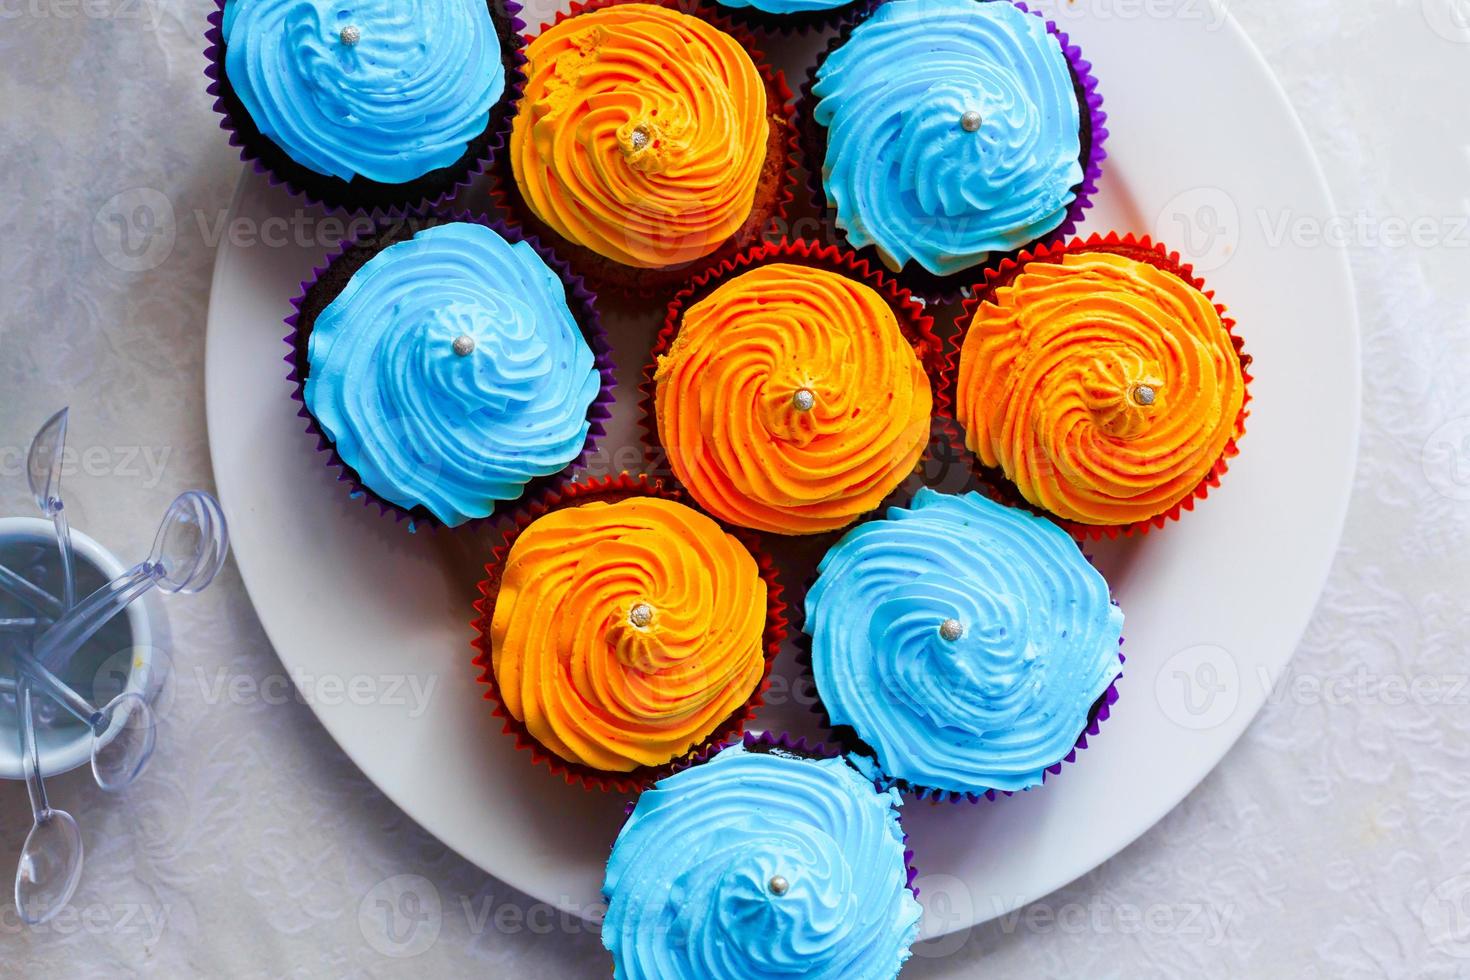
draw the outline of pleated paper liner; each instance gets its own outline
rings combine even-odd
[[[507,216],[506,220],[553,244],[596,293],[631,300],[663,300],[686,282],[690,270],[754,245],[784,230],[797,187],[798,147],[791,90],[783,72],[770,67],[754,34],[711,5],[682,0],[573,0],[570,11],[558,12],[554,25],[579,15],[629,2],[646,3],[693,15],[732,36],[748,52],[765,84],[771,128],[766,150],[766,162],[749,220],[733,235],[709,254],[686,263],[655,269],[637,268],[609,259],[586,247],[568,240],[538,218],[518,191],[509,152],[497,155],[491,197]],[[537,34],[550,28],[553,24],[543,24]]]
[[[1048,32],[1056,38],[1068,62],[1080,113],[1080,159],[1084,172],[1082,180],[1072,188],[1075,196],[1060,226],[1023,247],[1063,240],[1075,233],[1097,194],[1108,133],[1102,99],[1092,64],[1083,57],[1081,50],[1052,20],[1045,21]],[[875,4],[864,16],[845,23],[809,69],[797,102],[797,126],[802,153],[807,164],[808,193],[817,211],[831,221],[834,233],[847,242],[846,233],[837,226],[826,195],[823,176],[828,145],[826,128],[815,121],[816,100],[812,93],[818,74],[829,56],[849,40],[854,30],[882,3]],[[935,275],[911,261],[895,277],[914,295],[933,302],[953,302],[973,283],[981,266],[977,265],[946,276]],[[875,245],[858,250],[877,267],[885,268]],[[975,0],[979,2],[1012,3],[1024,12],[1042,16],[1018,0]],[[1006,253],[993,253],[987,262],[998,262]]]
[[[795,757],[819,760],[845,757],[844,751],[838,746],[823,742],[814,742],[782,732],[746,732],[737,740],[751,753],[783,754]],[[731,739],[707,747],[672,770],[670,774],[705,763],[738,741]],[[905,849],[906,886],[917,900],[920,892],[916,884],[917,873],[912,849],[908,845],[908,835],[905,831],[903,838]],[[631,817],[637,805],[636,797],[625,806],[625,817]],[[651,782],[641,789],[646,790],[655,788]],[[864,779],[869,778],[859,769],[853,767]],[[902,812],[898,820],[902,828]],[[875,792],[880,788],[875,785]]]
[[[471,644],[477,653],[472,662],[479,670],[477,680],[486,687],[484,698],[493,704],[493,714],[504,721],[503,732],[514,738],[517,747],[529,753],[532,762],[571,783],[587,789],[631,794],[670,773],[702,751],[740,737],[756,711],[764,702],[772,664],[788,632],[787,606],[783,596],[783,586],[770,556],[760,549],[752,536],[732,529],[731,533],[754,557],[767,590],[767,615],[762,641],[764,668],[759,682],[746,702],[689,751],[658,766],[641,766],[625,772],[604,771],[561,758],[537,741],[522,721],[512,716],[502,700],[493,667],[490,630],[504,564],[519,535],[540,517],[552,511],[593,502],[611,503],[635,497],[656,497],[698,508],[679,491],[655,479],[623,473],[618,476],[585,480],[550,489],[519,509],[485,567],[486,577],[478,586],[481,597],[473,603],[477,615],[471,624],[477,634]]]
[[[239,147],[241,159],[267,178],[271,185],[284,185],[291,194],[334,211],[367,215],[378,219],[402,217],[414,211],[440,207],[491,168],[508,141],[512,123],[525,84],[522,6],[514,0],[486,0],[499,40],[506,83],[501,99],[492,107],[485,130],[469,144],[464,155],[455,163],[401,184],[381,183],[359,176],[349,181],[315,172],[294,161],[287,152],[260,131],[229,82],[225,69],[226,46],[221,29],[225,0],[214,0],[216,8],[208,16],[204,73],[209,81],[206,92],[215,97],[213,108],[221,116],[220,127],[229,133],[229,145]]]
[[[792,688],[804,683],[810,702],[810,709],[832,742],[849,756],[867,760],[878,775],[880,785],[894,785],[905,795],[933,802],[972,803],[1016,795],[1016,791],[989,789],[983,792],[960,792],[916,785],[885,773],[877,760],[877,752],[851,726],[834,724],[830,713],[821,696],[814,673],[812,639],[808,633],[806,599],[820,575],[814,571],[803,584],[802,601],[792,605],[792,637],[800,672]],[[1060,775],[1064,765],[1076,763],[1079,752],[1088,748],[1089,738],[1099,736],[1101,724],[1111,716],[1113,706],[1119,699],[1118,684],[1124,675],[1120,672],[1091,707],[1084,725],[1073,748],[1061,759],[1044,770],[1042,777],[1043,786],[1048,778]],[[884,512],[874,513],[857,524],[884,519]],[[1122,650],[1124,638],[1120,636],[1118,658],[1120,665],[1127,662]],[[1091,556],[1083,552],[1083,557],[1093,564]]]
[[[302,282],[300,294],[292,300],[293,313],[284,320],[290,331],[283,340],[289,349],[284,359],[289,366],[287,378],[308,434],[316,438],[318,452],[326,454],[328,465],[337,472],[339,481],[347,484],[349,497],[374,506],[415,532],[422,527],[441,529],[445,526],[422,505],[407,509],[383,498],[366,486],[357,472],[344,461],[305,404],[305,382],[309,372],[308,349],[310,334],[317,317],[340,294],[352,277],[367,261],[390,245],[410,239],[421,230],[454,221],[481,224],[512,242],[527,242],[564,283],[568,306],[593,354],[601,385],[588,411],[590,429],[580,454],[558,473],[529,481],[520,500],[565,483],[595,449],[604,432],[614,398],[614,365],[609,344],[595,304],[595,299],[564,261],[533,237],[482,216],[422,212],[381,221],[369,235],[343,243],[309,279]],[[491,523],[517,506],[518,500],[497,502],[488,516],[466,522],[460,528]]]
[[[1105,236],[1095,233],[1085,240],[1078,238],[1066,243],[1058,242],[1024,251],[987,267],[965,302],[948,350],[943,370],[948,405],[952,410],[956,404],[960,356],[969,326],[981,304],[994,298],[997,290],[1011,283],[1027,264],[1035,262],[1060,262],[1066,254],[1096,252],[1119,254],[1173,274],[1204,294],[1214,305],[1239,357],[1245,391],[1233,438],[1229,440],[1217,461],[1192,492],[1163,512],[1145,520],[1119,525],[1095,525],[1062,519],[1027,501],[1012,481],[997,468],[986,467],[974,458],[975,474],[995,500],[1047,517],[1080,539],[1112,539],[1143,534],[1178,520],[1219,485],[1232,460],[1238,453],[1249,412],[1252,357],[1244,351],[1244,341],[1236,332],[1236,321],[1227,314],[1227,308],[1214,300],[1214,293],[1174,251],[1148,237],[1110,232]],[[951,412],[945,423],[961,446],[965,444],[965,432]]]
[[[668,353],[679,331],[686,310],[736,276],[768,264],[785,263],[820,269],[863,283],[878,293],[892,309],[903,334],[913,347],[930,382],[935,415],[949,415],[944,375],[945,359],[942,342],[934,332],[932,316],[887,271],[846,249],[802,240],[785,239],[757,246],[709,264],[694,273],[684,288],[669,302],[664,323],[658,334],[639,386],[639,429],[644,445],[646,467],[678,484],[678,476],[671,471],[657,424],[655,375],[659,357]],[[919,475],[937,458],[936,433],[931,425],[931,436],[914,470]],[[882,508],[913,495],[901,482],[875,509]],[[843,529],[835,529],[810,535],[841,534]],[[775,532],[760,531],[780,538]]]

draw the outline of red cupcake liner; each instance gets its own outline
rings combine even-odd
[[[366,215],[378,220],[402,217],[414,211],[440,207],[492,168],[508,141],[514,116],[526,83],[522,7],[516,0],[486,0],[500,41],[501,59],[506,75],[505,91],[491,110],[487,128],[469,145],[464,156],[452,166],[433,171],[400,185],[384,184],[360,178],[349,181],[317,173],[295,162],[288,153],[260,132],[229,83],[224,64],[226,47],[221,27],[225,0],[214,0],[216,7],[207,17],[204,76],[209,80],[205,92],[214,97],[213,110],[221,116],[220,128],[229,133],[229,145],[240,148],[240,159],[268,178],[270,185],[284,185],[288,192],[312,204],[353,215]]]
[[[659,357],[667,353],[678,334],[685,311],[733,277],[774,261],[826,270],[872,287],[892,307],[904,336],[914,348],[930,382],[935,414],[948,415],[947,390],[944,380],[946,358],[943,343],[933,331],[933,316],[884,270],[846,249],[804,240],[783,240],[765,243],[708,265],[690,277],[688,284],[669,302],[664,323],[656,338],[639,386],[639,426],[647,470],[662,475],[694,497],[673,472],[657,428],[655,375]],[[914,470],[921,473],[934,454],[936,442],[933,434]],[[879,510],[904,496],[901,484],[873,510]],[[712,514],[727,526],[736,526]],[[781,537],[774,532],[756,531]]]
[[[301,286],[301,291],[292,301],[293,312],[284,321],[290,330],[283,339],[289,350],[284,359],[289,366],[287,378],[293,385],[291,397],[299,406],[297,415],[305,420],[306,432],[317,438],[317,450],[328,455],[328,465],[338,473],[338,481],[349,485],[348,498],[376,505],[382,515],[392,515],[397,523],[406,522],[411,534],[421,527],[448,530],[425,506],[406,508],[378,496],[342,458],[305,403],[305,383],[308,371],[308,341],[315,319],[346,284],[332,288],[321,280],[330,271],[351,274],[388,245],[408,239],[420,230],[454,221],[481,224],[513,243],[525,241],[564,282],[569,308],[593,354],[600,381],[599,391],[587,411],[590,427],[582,451],[557,474],[530,480],[517,500],[499,502],[488,516],[467,521],[454,530],[465,529],[496,521],[525,498],[567,482],[595,450],[611,414],[615,385],[615,368],[606,334],[596,306],[596,299],[564,261],[535,238],[480,215],[418,212],[380,222],[372,233],[340,244]]]
[[[793,639],[796,650],[796,661],[801,669],[798,680],[804,681],[811,701],[810,709],[830,738],[846,755],[864,758],[881,777],[878,784],[891,783],[903,793],[918,799],[941,803],[978,803],[1016,795],[1018,791],[990,789],[982,793],[962,792],[915,785],[884,773],[873,748],[850,726],[835,724],[823,700],[815,678],[811,637],[806,630],[807,612],[804,601],[795,605]],[[1119,699],[1118,683],[1124,678],[1121,671],[1102,695],[1092,705],[1085,724],[1072,749],[1061,760],[1042,771],[1042,787],[1049,777],[1060,775],[1064,765],[1076,763],[1078,754],[1089,746],[1088,738],[1099,736],[1101,724],[1111,716],[1113,706]],[[808,594],[819,576],[814,572],[804,584],[803,596]],[[1119,636],[1119,664],[1127,664],[1123,651],[1125,637]],[[1082,556],[1094,565],[1092,557],[1084,552]],[[882,519],[875,515],[867,520]],[[1110,599],[1114,606],[1118,605],[1115,599]]]
[[[788,632],[787,605],[783,597],[784,588],[770,556],[759,548],[751,535],[731,532],[756,559],[758,572],[767,587],[767,618],[763,635],[764,671],[749,699],[697,745],[682,756],[658,766],[641,766],[626,772],[609,772],[566,760],[542,746],[522,723],[505,708],[493,669],[490,630],[504,562],[520,534],[536,520],[550,511],[596,501],[607,502],[650,496],[690,505],[681,492],[655,479],[623,473],[617,476],[570,483],[547,491],[515,512],[501,544],[495,547],[478,588],[481,596],[473,605],[478,616],[470,623],[476,634],[470,645],[478,652],[471,662],[480,670],[476,680],[486,686],[485,699],[494,703],[494,715],[504,721],[503,732],[515,738],[516,747],[530,753],[533,762],[564,778],[568,784],[591,790],[633,793],[680,768],[681,764],[705,751],[741,736],[758,708],[763,705],[773,663]]]
[[[1091,62],[1082,57],[1081,49],[1049,18],[1045,28],[1056,38],[1068,63],[1082,119],[1080,159],[1084,170],[1082,181],[1073,187],[1074,198],[1060,227],[1009,253],[992,253],[987,263],[994,263],[1008,254],[1013,256],[1034,245],[1061,241],[1074,234],[1092,205],[1102,174],[1102,163],[1107,155],[1104,145],[1109,132],[1106,126],[1107,117]],[[816,100],[812,92],[819,72],[830,55],[849,40],[854,30],[882,4],[881,0],[859,17],[845,24],[812,65],[801,88],[797,111],[802,151],[807,162],[807,190],[818,213],[828,216],[833,233],[847,241],[846,233],[837,225],[828,205],[823,178],[827,149],[826,129],[815,121]],[[894,276],[915,295],[934,302],[954,302],[973,281],[978,266],[940,277],[911,262]],[[875,265],[886,269],[875,246],[867,246],[858,252],[873,259]],[[977,0],[977,2],[1009,2],[1024,12],[1043,17],[1020,0]]]
[[[1235,425],[1236,430],[1216,462],[1194,490],[1169,509],[1148,519],[1121,525],[1095,525],[1066,520],[1030,503],[1000,469],[984,467],[976,458],[973,462],[975,474],[991,496],[1003,503],[1047,517],[1079,539],[1111,539],[1142,534],[1180,519],[1184,511],[1190,511],[1220,484],[1232,458],[1239,454],[1238,441],[1244,436],[1251,398],[1251,356],[1245,352],[1243,339],[1236,333],[1236,321],[1228,315],[1226,306],[1214,301],[1215,293],[1176,252],[1147,236],[1110,232],[1105,236],[1095,232],[1088,239],[1075,238],[1069,242],[1056,242],[1021,252],[985,268],[983,281],[973,287],[956,322],[957,332],[952,335],[943,370],[947,407],[956,405],[959,362],[966,334],[979,306],[994,297],[996,290],[1012,280],[1028,262],[1060,259],[1065,254],[1079,252],[1111,252],[1144,262],[1181,278],[1211,300],[1232,342],[1241,365],[1244,396]],[[965,445],[964,430],[951,411],[944,422],[959,445]]]
[[[795,737],[783,732],[744,732],[739,741],[747,751],[768,752],[775,751],[812,759],[846,758],[846,754],[840,747],[824,742],[809,742],[803,737]],[[903,837],[906,874],[905,885],[917,901],[920,891],[916,884],[917,872],[912,848],[908,847],[909,836],[905,831]],[[673,770],[677,772],[705,763],[735,743],[733,739],[722,744],[710,746]],[[636,797],[625,806],[625,817],[631,817],[637,805]],[[654,788],[651,782],[642,791]],[[853,767],[861,775],[868,778],[861,770]],[[902,812],[898,818],[902,829]],[[875,792],[882,789],[875,784]]]
[[[783,72],[770,66],[755,35],[728,16],[728,11],[692,0],[573,0],[569,11],[559,11],[553,23],[540,25],[537,35],[566,20],[582,14],[630,2],[652,4],[696,16],[733,37],[748,52],[767,88],[767,116],[779,117],[786,130],[781,142],[785,155],[780,182],[769,218],[759,228],[748,224],[710,254],[684,264],[651,270],[628,266],[602,259],[588,248],[569,241],[539,219],[523,199],[516,184],[509,152],[497,155],[494,184],[489,195],[512,226],[521,226],[547,241],[553,241],[594,291],[633,300],[660,298],[681,286],[688,279],[688,270],[735,253],[782,231],[788,224],[789,210],[795,198],[800,154],[792,92]]]

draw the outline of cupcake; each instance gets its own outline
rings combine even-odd
[[[551,253],[503,228],[470,220],[425,219],[393,222],[346,248],[303,289],[287,340],[302,413],[354,493],[409,521],[410,531],[423,522],[449,527],[496,514],[502,505],[556,481],[595,444],[611,401],[612,367],[591,297]]]
[[[507,207],[536,234],[553,240],[595,288],[645,294],[683,280],[683,268],[722,249],[734,250],[757,240],[789,202],[788,161],[793,134],[784,79],[762,65],[751,41],[717,18],[714,23],[680,12],[674,0],[668,6],[646,3],[599,3],[562,16],[528,44],[527,89],[510,137]]]
[[[343,5],[335,0],[218,0],[221,8],[210,16],[208,87],[242,157],[288,188],[330,208],[399,214],[411,207],[441,203],[483,169],[503,143],[523,77],[516,4],[507,0],[443,0]]]
[[[975,279],[974,270],[994,257],[1073,230],[1095,187],[1105,131],[1090,66],[1053,24],[1007,0],[890,0],[836,40],[812,72],[805,107],[818,204],[834,208],[836,224],[854,248],[871,250],[914,291],[931,296],[952,296]]]
[[[927,365],[938,373],[938,342],[923,309],[887,278],[842,251],[799,241],[764,246],[705,271],[673,301],[644,390],[651,393],[658,440],[676,477],[703,508],[728,523],[778,534],[811,534],[841,528],[876,507],[914,471],[929,441],[933,400]]]
[[[958,800],[1037,787],[1082,745],[1116,696],[1113,686],[1120,673],[1121,611],[1110,601],[1108,585],[1065,532],[1045,519],[999,504],[980,494],[947,495],[925,488],[918,491],[910,508],[891,508],[885,519],[868,521],[847,533],[821,560],[817,579],[807,594],[805,631],[810,641],[810,665],[821,709],[839,737],[875,776],[931,798]]]
[[[917,936],[921,910],[911,889],[896,791],[881,792],[843,760],[781,741],[747,737],[704,762],[663,779],[640,796],[611,853],[603,889],[608,906],[601,932],[620,980],[807,977],[816,980],[889,980],[897,975]]]
[[[1226,313],[1177,255],[1149,241],[1111,236],[1044,248],[990,270],[962,315],[954,405],[967,444],[982,465],[997,469],[1027,503],[1063,520],[1074,533],[1099,536],[1146,530],[1174,518],[1218,484],[1245,428],[1249,361]]]
[[[761,698],[770,664],[785,634],[784,609],[770,562],[658,484],[627,478],[569,485],[522,513],[489,564],[476,606],[480,678],[518,742],[555,771],[590,786],[631,792],[705,746],[738,735]]]

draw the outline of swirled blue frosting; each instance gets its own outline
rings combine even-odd
[[[603,942],[614,955],[618,980],[698,980],[803,976],[815,980],[886,980],[897,975],[917,934],[920,906],[906,886],[907,873],[895,791],[881,792],[840,759],[809,759],[779,752],[753,752],[736,743],[705,763],[666,778],[642,795],[610,854],[604,887],[608,908],[602,930]],[[773,892],[772,878],[785,878],[785,893]]]
[[[912,261],[935,275],[949,275],[985,262],[992,253],[1012,251],[1059,228],[1082,180],[1079,107],[1067,59],[1041,17],[1025,13],[1006,0],[888,0],[852,32],[849,39],[825,59],[813,90],[816,121],[829,131],[822,178],[837,221],[855,247],[876,246],[888,266],[899,270]]]
[[[752,8],[764,13],[776,15],[790,15],[819,12],[834,9],[852,3],[854,0],[717,0],[721,5],[730,8]]]
[[[601,388],[593,354],[567,304],[564,284],[527,242],[510,243],[488,227],[470,223],[449,223],[423,231],[372,256],[316,319],[309,338],[305,403],[342,458],[375,494],[408,510],[421,505],[447,526],[488,515],[498,501],[517,499],[530,479],[560,472],[582,452],[589,429],[588,409]],[[474,350],[457,354],[455,342],[468,337]]]
[[[1040,784],[1046,769],[1067,757],[1086,725],[1090,709],[1120,673],[1121,611],[1111,603],[1107,584],[1064,531],[1043,518],[993,502],[979,493],[948,495],[920,489],[910,509],[892,508],[885,518],[856,527],[825,555],[805,603],[817,689],[834,725],[848,725],[873,749],[880,773],[918,787],[956,792],[1016,791]]]
[[[300,165],[318,173],[351,181],[356,174],[381,183],[401,184],[457,162],[487,126],[491,109],[504,93],[506,83],[498,36],[484,0],[226,0],[221,28],[226,45],[225,75],[256,126]],[[357,28],[356,43],[346,43],[343,30]]]

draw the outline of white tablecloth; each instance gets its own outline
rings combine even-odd
[[[1233,0],[1230,6],[1281,78],[1323,162],[1340,214],[1301,216],[1343,239],[1355,273],[1363,324],[1366,391],[1361,464],[1341,554],[1289,678],[1224,763],[1167,819],[1108,864],[1021,914],[920,949],[905,976],[1470,976],[1470,605],[1470,412],[1462,395],[1470,381],[1470,111],[1469,0]],[[232,566],[205,596],[169,605],[183,679],[165,715],[157,764],[124,799],[103,798],[82,771],[54,781],[55,800],[82,818],[88,867],[72,913],[35,932],[20,928],[8,900],[0,908],[0,975],[605,976],[610,966],[595,934],[546,911],[453,855],[378,793],[280,683],[281,669]],[[66,477],[74,520],[127,558],[145,553],[156,516],[178,488],[212,485],[203,409],[204,324],[215,244],[239,167],[202,92],[200,27],[207,0],[0,0],[0,511],[26,514],[19,455],[40,420],[70,402],[76,462]],[[137,221],[121,209],[164,202],[177,224],[167,257],[103,250],[112,220]],[[0,854],[13,860],[30,821],[22,787],[0,784]],[[1079,0],[1100,16],[1169,16],[1166,0]],[[222,697],[199,677],[242,683],[255,696]],[[1229,85],[1229,79],[1165,79],[1178,85]],[[383,932],[387,909],[397,911],[398,934]]]

